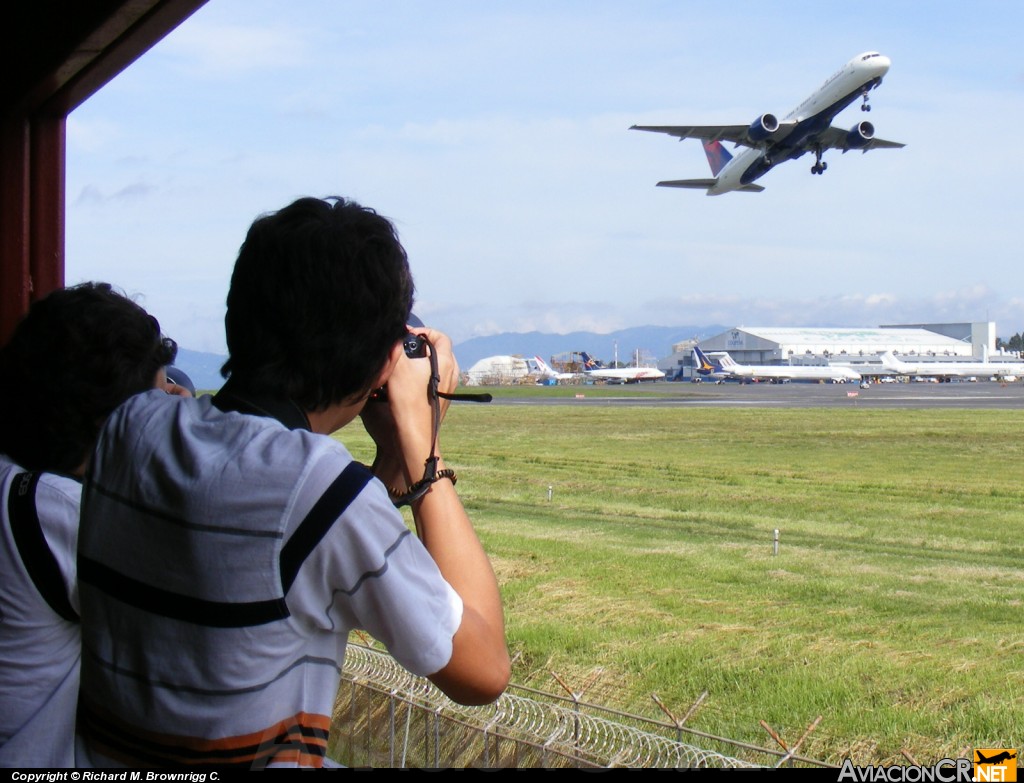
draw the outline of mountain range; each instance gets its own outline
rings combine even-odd
[[[535,331],[526,333],[505,333],[473,338],[458,343],[453,347],[461,370],[467,370],[479,360],[496,355],[540,356],[547,361],[553,356],[573,352],[584,351],[609,364],[617,358],[622,364],[629,364],[636,351],[646,360],[656,361],[670,355],[674,344],[691,339],[702,339],[723,332],[729,327],[713,325],[709,326],[679,326],[675,327],[647,326],[635,327],[604,334],[584,331],[561,334],[544,333]],[[186,372],[192,380],[197,390],[217,390],[224,382],[219,371],[226,358],[222,355],[179,348],[175,365]]]

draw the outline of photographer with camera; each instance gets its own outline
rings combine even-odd
[[[486,704],[504,692],[510,670],[500,598],[494,572],[455,490],[456,474],[444,464],[438,433],[459,371],[446,335],[415,326],[416,345],[407,345],[414,287],[405,253],[389,220],[349,200],[304,198],[253,223],[238,255],[227,299],[225,385],[217,395],[156,406],[153,395],[141,395],[116,411],[100,438],[85,494],[79,559],[84,655],[78,731],[93,764],[322,766],[348,633],[364,628],[411,672],[428,677],[455,701]],[[372,469],[356,462],[333,433],[360,417],[378,448]],[[409,504],[418,536],[411,533],[397,506]]]

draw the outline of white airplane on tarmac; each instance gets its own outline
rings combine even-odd
[[[939,378],[988,376],[1004,380],[1014,380],[1024,374],[1024,363],[1002,362],[931,362],[907,363],[897,358],[890,350],[880,355],[883,366],[898,375],[935,377]]]
[[[559,372],[550,367],[540,356],[535,356],[531,359],[527,359],[527,363],[531,370],[541,377],[547,379],[553,379],[556,381],[568,381],[576,379],[580,377],[579,373],[565,372]]]
[[[727,352],[718,353],[717,367],[699,348],[694,347],[694,365],[700,375],[716,378],[729,377],[740,380],[767,380],[773,382],[796,380],[808,380],[829,381],[840,383],[861,381],[861,374],[849,367],[840,366],[786,365],[741,365],[736,363]]]
[[[587,376],[613,383],[637,383],[643,381],[656,381],[664,378],[666,373],[655,368],[645,367],[629,367],[607,368],[585,352],[580,352],[580,356],[583,361],[584,372]]]
[[[828,165],[822,161],[823,151],[830,149],[867,151],[882,148],[902,148],[904,144],[875,137],[874,125],[865,119],[846,129],[830,125],[836,115],[860,97],[863,101],[861,109],[869,112],[868,93],[879,85],[892,64],[889,58],[877,52],[866,52],[853,58],[808,98],[782,120],[770,113],[763,113],[748,125],[672,126],[632,126],[631,129],[664,133],[684,139],[701,139],[712,172],[713,178],[660,181],[657,186],[704,189],[709,197],[733,191],[762,192],[764,187],[754,183],[775,166],[813,151],[815,158],[811,173],[822,174]],[[734,157],[722,145],[722,140],[747,148]]]

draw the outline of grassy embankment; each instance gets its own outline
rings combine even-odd
[[[904,748],[923,764],[973,748],[1024,746],[1024,411],[750,409],[457,405],[451,412],[442,437],[448,462],[460,472],[459,490],[494,561],[503,592],[516,682],[560,693],[551,672],[595,703],[661,719],[652,694],[681,716],[705,689],[709,696],[687,725],[703,731],[773,747],[761,719],[792,743],[819,714],[823,720],[806,741],[801,753],[837,763],[849,756],[859,763],[905,763]],[[349,431],[343,438],[360,457],[370,458],[366,435]],[[781,531],[778,555],[772,544],[775,529]]]

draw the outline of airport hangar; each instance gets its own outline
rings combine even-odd
[[[918,362],[968,360],[981,361],[995,354],[995,322],[889,325],[872,328],[756,327],[738,326],[707,339],[686,341],[674,345],[672,355],[658,362],[668,378],[689,379],[693,376],[692,350],[695,345],[706,353],[725,351],[739,364],[768,365],[850,365],[867,374],[888,374],[881,368],[880,355],[888,350],[901,357],[913,356]]]

